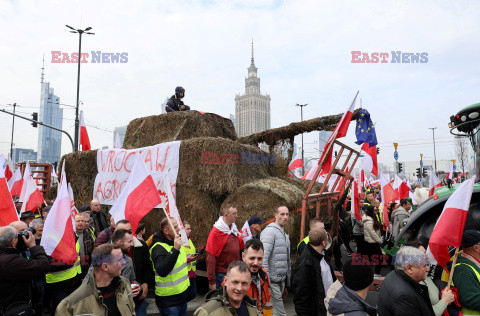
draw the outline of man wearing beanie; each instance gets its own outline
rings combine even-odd
[[[480,232],[476,230],[467,230],[463,232],[462,241],[463,252],[458,256],[453,276],[453,283],[457,289],[459,298],[462,308],[461,310],[464,315],[480,315]]]
[[[336,279],[333,271],[324,258],[323,252],[327,244],[327,234],[324,228],[315,228],[309,231],[309,242],[296,263],[293,276],[294,303],[296,313],[301,316],[308,315],[316,316],[321,315],[327,315],[327,313],[324,301],[327,291]]]
[[[349,316],[355,316],[376,315],[376,308],[368,304],[365,300],[369,287],[373,281],[373,271],[370,265],[356,264],[352,264],[352,260],[350,257],[344,265],[343,272],[344,282],[337,281],[329,288],[325,302],[328,316],[344,315]]]

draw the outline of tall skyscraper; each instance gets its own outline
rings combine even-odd
[[[248,70],[248,76],[245,80],[245,94],[235,96],[235,126],[238,137],[243,137],[269,129],[270,129],[271,120],[270,111],[270,97],[268,94],[262,95],[260,91],[260,79],[257,75],[257,69],[254,63],[253,44],[252,40],[252,53],[251,64]]]
[[[60,108],[60,98],[54,94],[54,89],[50,87],[50,82],[44,82],[44,68],[42,65],[41,84],[41,95],[39,116],[38,119],[39,121],[62,130],[63,116],[63,109]],[[61,147],[62,133],[53,129],[39,125],[38,128],[38,147],[37,154],[39,163],[53,163],[59,161],[61,156]]]

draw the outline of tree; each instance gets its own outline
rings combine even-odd
[[[454,141],[455,145],[455,152],[457,159],[457,164],[461,169],[464,174],[465,172],[465,167],[468,166],[469,160],[469,146],[468,141],[466,137],[462,137],[456,136]]]

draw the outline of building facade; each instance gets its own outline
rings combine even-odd
[[[13,148],[13,151],[12,156],[13,154],[12,161],[15,163],[19,163],[27,161],[34,162],[38,161],[37,160],[37,151],[36,153],[33,149],[17,148]]]
[[[243,137],[266,130],[271,128],[270,101],[270,97],[268,94],[264,95],[261,94],[260,85],[260,79],[257,75],[258,68],[254,65],[253,45],[252,41],[252,53],[251,64],[248,70],[248,76],[245,80],[245,93],[242,95],[235,95],[235,126],[238,137]]]
[[[62,130],[63,122],[63,109],[60,108],[60,98],[54,94],[54,89],[50,87],[50,82],[43,82],[43,72],[42,75],[40,109],[38,119],[39,121]],[[39,125],[38,128],[38,145],[37,150],[39,163],[54,163],[60,160],[61,152],[62,132],[54,130],[50,128]]]

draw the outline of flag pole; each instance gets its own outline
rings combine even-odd
[[[169,224],[176,238],[178,235],[171,221],[170,216],[167,212],[165,204],[162,198],[161,199],[162,208]],[[165,187],[165,179],[166,175],[169,170],[164,174],[163,184],[164,184]],[[143,126],[143,123],[142,124]],[[166,193],[166,190],[165,191]]]
[[[455,268],[456,263],[459,251],[459,247],[456,247],[455,253],[454,256],[452,263],[452,267],[450,273],[447,285],[446,290],[450,290],[450,286],[452,282],[453,276],[453,275]]]

